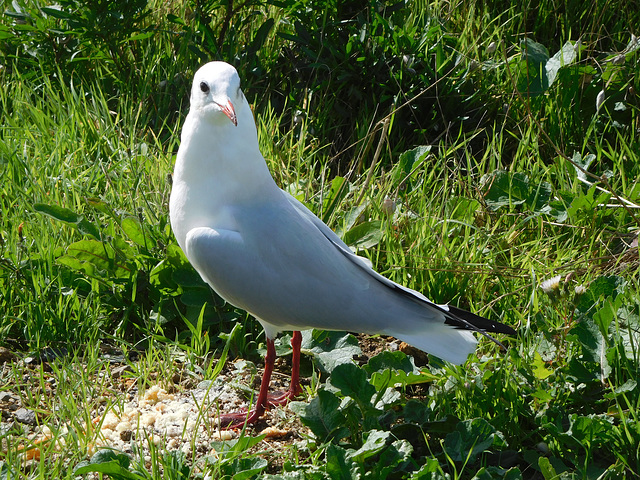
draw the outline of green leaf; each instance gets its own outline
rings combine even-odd
[[[540,354],[536,351],[534,355],[533,368],[533,373],[535,377],[539,380],[543,380],[547,378],[553,374],[553,370],[548,369],[545,364]]]
[[[586,292],[581,295],[576,308],[581,314],[591,316],[599,309],[593,307],[608,298],[615,299],[618,294],[624,292],[626,283],[625,278],[618,276],[600,276],[588,285]]]
[[[604,397],[608,399],[612,399],[615,398],[621,394],[625,393],[632,392],[636,389],[637,385],[637,380],[627,380],[624,384],[620,386],[613,391],[605,394]]]
[[[224,441],[215,441],[211,442],[211,446],[223,460],[228,460],[233,459],[250,449],[262,441],[267,436],[264,434],[253,437],[246,435],[247,436],[242,436],[236,439]]]
[[[66,223],[78,223],[83,217],[74,211],[67,208],[56,205],[52,205],[39,203],[33,205],[34,210],[38,212],[49,216],[57,220],[62,221]]]
[[[19,478],[18,475],[17,471],[9,467],[9,466],[6,462],[2,461],[0,461],[0,480],[11,480]]]
[[[60,264],[64,265],[81,272],[91,277],[105,279],[105,277],[114,276],[120,278],[126,278],[132,274],[133,267],[122,261],[116,261],[113,251],[110,253],[108,247],[98,240],[89,239],[79,241],[72,244],[67,247],[66,255],[57,258],[56,261]]]
[[[513,467],[508,470],[507,471],[502,478],[502,480],[523,480],[523,475],[521,471],[518,467]]]
[[[606,444],[609,438],[613,438],[615,434],[614,432],[615,428],[612,417],[608,415],[600,415],[592,414],[584,416],[573,414],[570,419],[570,427],[567,433],[573,437],[579,444],[589,446],[593,445],[597,446]]]
[[[352,335],[336,331],[310,330],[306,330],[302,332],[302,348],[314,354],[314,361],[323,373],[331,373],[336,366],[346,363],[353,363],[354,356],[360,355],[361,351],[357,339]]]
[[[374,220],[361,223],[352,228],[345,233],[343,239],[347,245],[357,248],[367,249],[379,244],[385,234],[382,228],[382,222],[378,220]]]
[[[546,73],[548,80],[549,86],[551,86],[555,80],[558,72],[561,68],[573,64],[577,57],[577,53],[574,42],[568,41],[563,46],[557,53],[546,62],[545,67]]]
[[[379,354],[369,359],[368,363],[362,368],[371,375],[376,372],[382,372],[389,369],[400,370],[409,373],[419,373],[419,371],[415,365],[413,359],[400,351],[384,351]]]
[[[272,18],[268,18],[260,27],[256,32],[251,43],[249,50],[253,52],[256,52],[260,50],[264,44],[267,38],[269,33],[275,24],[275,20]]]
[[[184,294],[180,295],[180,300],[184,305],[193,307],[200,308],[203,304],[212,300],[212,291],[208,287],[196,288],[198,287],[193,287],[184,290]]]
[[[617,297],[617,301],[609,297],[602,303],[600,308],[593,314],[593,320],[600,329],[601,332],[606,338],[609,334],[609,329],[617,314],[621,297]]]
[[[52,17],[64,20],[71,20],[76,18],[75,16],[63,10],[58,6],[52,6],[50,7],[41,7],[41,11],[45,14]]]
[[[549,58],[549,52],[545,46],[528,38],[523,39],[524,49],[523,53],[529,61],[539,64],[546,64]]]
[[[415,180],[414,182],[412,171],[417,171],[417,167],[424,161],[431,150],[431,146],[418,146],[410,150],[403,152],[399,157],[398,162],[392,171],[391,175],[392,179],[392,183],[398,190],[401,195],[405,195],[410,192],[415,188]]]
[[[169,13],[168,15],[167,13],[167,20],[172,23],[174,23],[180,25],[185,25],[184,21],[181,17],[177,16],[174,14]]]
[[[427,457],[424,463],[420,469],[415,472],[410,478],[410,480],[417,480],[441,478],[446,478],[438,475],[442,470],[439,461],[435,458]]]
[[[386,447],[387,441],[392,435],[389,431],[371,430],[365,433],[365,439],[363,445],[357,450],[349,455],[349,456],[359,462],[362,462],[366,459],[376,454],[381,451]]]
[[[427,383],[437,379],[437,376],[429,373],[420,371],[415,365],[413,359],[402,352],[398,351],[393,352],[385,351],[368,360],[370,361],[363,368],[371,377],[369,381],[377,390],[381,391],[389,387],[397,385],[405,386],[415,384]]]
[[[377,473],[376,478],[379,479],[385,479],[394,471],[398,470],[400,465],[407,462],[411,462],[411,455],[413,452],[413,447],[409,441],[402,439],[394,441],[394,442],[381,452],[378,464],[381,467]]]
[[[232,474],[232,480],[246,480],[254,478],[268,466],[268,462],[265,458],[255,457],[247,457],[236,459],[234,461],[226,471],[228,474]]]
[[[361,477],[358,471],[358,465],[349,458],[347,450],[331,443],[327,448],[325,453],[326,459],[326,471],[329,477],[333,480],[350,480]]]
[[[576,326],[571,329],[569,333],[579,340],[582,351],[584,361],[600,366],[599,372],[590,372],[594,375],[598,374],[602,381],[607,378],[612,371],[607,358],[607,341],[597,325],[589,318],[583,318]]]
[[[526,205],[529,209],[537,212],[541,212],[543,207],[547,204],[551,195],[551,185],[546,182],[541,182],[536,185],[531,185],[528,177],[523,173],[519,172],[513,173],[503,170],[496,171],[485,175],[481,178],[481,183],[485,189],[484,195],[487,206],[491,209],[495,211],[502,207],[511,207],[519,205]]]
[[[352,229],[355,223],[359,220],[363,213],[369,206],[369,199],[364,199],[362,203],[359,205],[350,209],[345,216],[340,229],[335,232],[342,238],[344,234],[343,232]]]
[[[117,214],[113,210],[106,202],[99,198],[95,197],[88,197],[84,199],[86,203],[97,210],[113,218],[117,218]]]
[[[97,239],[100,239],[100,233],[97,227],[87,220],[83,218],[77,224],[78,231],[84,235],[90,235]]]
[[[636,361],[638,345],[640,345],[640,317],[633,306],[622,306],[617,313],[618,319],[617,324],[616,333],[628,358],[633,361]]]
[[[520,92],[534,96],[544,93],[549,87],[550,83],[547,75],[546,64],[549,59],[549,54],[547,49],[542,45],[526,37],[521,43],[522,49],[522,60],[519,65],[518,88]]]
[[[474,222],[476,213],[482,205],[476,200],[463,197],[452,197],[446,202],[445,209],[445,218],[457,220],[461,222],[472,224]]]
[[[322,219],[326,224],[330,219],[331,215],[344,197],[346,193],[347,182],[345,181],[344,177],[337,176],[331,181],[331,185],[328,191],[324,194],[322,214]]]
[[[450,457],[455,461],[465,461],[474,462],[477,455],[487,450],[492,446],[505,447],[506,443],[501,432],[497,431],[494,427],[485,420],[481,418],[476,418],[459,422],[454,432],[452,432],[445,437],[444,447]]]
[[[331,373],[330,380],[331,385],[340,390],[343,395],[351,397],[359,402],[359,404],[370,405],[372,397],[376,394],[376,389],[368,382],[366,372],[362,369],[352,363],[345,363],[335,367]]]
[[[596,158],[596,155],[592,154],[587,154],[583,158],[579,152],[575,152],[571,160],[572,160],[576,174],[579,179],[586,180],[588,175],[583,171],[588,171],[589,167]]]
[[[411,399],[404,405],[403,412],[403,416],[406,422],[414,423],[421,425],[428,421],[432,413],[432,411],[426,403],[422,401]]]
[[[73,475],[81,475],[89,473],[94,473],[105,474],[119,480],[144,480],[144,477],[134,473],[129,470],[130,460],[128,456],[124,454],[117,454],[111,450],[100,450],[94,454],[89,462],[81,462],[74,470]]]
[[[553,220],[559,223],[565,223],[569,216],[567,209],[567,205],[564,201],[560,200],[550,200],[549,203],[540,209],[540,213],[546,214],[553,218]]]
[[[557,480],[559,477],[548,458],[541,456],[538,460],[538,466],[545,480]]]
[[[144,247],[148,247],[143,228],[138,218],[131,216],[127,216],[122,219],[121,226],[128,238],[137,244]]]
[[[100,239],[100,233],[96,226],[87,220],[82,216],[71,210],[57,205],[52,205],[40,203],[37,203],[32,206],[36,212],[46,215],[63,222],[78,229],[83,235],[90,235],[97,239]]]
[[[539,401],[539,402],[544,403],[549,403],[554,398],[552,394],[548,391],[543,389],[539,389],[532,393],[531,392],[531,396]]]
[[[585,220],[593,223],[596,218],[602,218],[603,213],[599,206],[599,205],[608,203],[611,194],[598,191],[597,185],[593,185],[585,194],[579,195],[574,198],[567,212],[570,218],[578,221]]]
[[[202,279],[198,273],[191,267],[175,269],[172,274],[172,280],[178,285],[182,287],[204,287],[207,285]]]
[[[123,43],[131,41],[137,41],[146,39],[151,37],[156,33],[153,31],[148,31],[146,32],[140,32],[132,35],[123,41]]]
[[[302,423],[308,427],[319,440],[325,441],[333,438],[337,440],[349,435],[349,429],[345,426],[346,422],[346,417],[339,408],[342,401],[332,393],[326,390],[319,390],[317,396],[308,404],[301,402],[290,402],[289,407],[294,413],[298,414]]]

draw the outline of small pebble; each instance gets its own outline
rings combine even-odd
[[[13,413],[14,417],[17,422],[22,423],[28,425],[36,425],[36,415],[34,411],[29,410],[25,408],[20,408]]]

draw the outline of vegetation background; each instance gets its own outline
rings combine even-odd
[[[0,478],[73,478],[88,471],[120,478],[475,478],[479,479],[632,478],[640,477],[638,240],[640,192],[639,42],[640,4],[624,0],[504,2],[445,1],[253,1],[63,0],[49,4],[36,0],[5,2],[0,23],[0,344],[18,357],[3,364],[0,392],[14,392],[48,429],[69,425],[66,443],[50,442],[25,464],[34,432],[18,422],[3,422],[0,432]],[[174,241],[168,222],[170,179],[193,72],[214,58],[235,64],[256,117],[262,150],[279,185],[298,197],[372,262],[380,272],[442,303],[451,302],[516,327],[519,337],[505,340],[507,353],[486,341],[464,367],[445,366],[436,359],[418,368],[403,352],[385,352],[362,366],[317,355],[320,342],[308,344],[310,385],[303,400],[292,405],[310,434],[274,453],[256,443],[263,438],[248,429],[216,457],[192,458],[161,448],[146,459],[104,455],[87,462],[93,434],[87,414],[97,403],[96,375],[103,370],[105,348],[123,353],[141,390],[154,381],[169,383],[179,367],[202,379],[213,379],[227,354],[260,363],[261,329],[256,322],[217,299],[191,269]],[[55,389],[45,383],[54,368]]]

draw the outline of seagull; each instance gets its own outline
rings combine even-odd
[[[264,328],[267,347],[263,377],[255,407],[249,411],[220,415],[220,426],[232,428],[256,422],[270,406],[284,404],[302,392],[299,381],[301,330],[312,328],[389,335],[454,364],[462,364],[475,349],[477,342],[473,332],[478,332],[496,342],[487,332],[516,334],[512,328],[449,305],[437,305],[420,293],[392,281],[373,270],[367,260],[358,256],[325,224],[302,203],[277,186],[259,149],[257,131],[252,111],[240,87],[240,78],[235,68],[227,63],[218,61],[205,64],[195,74],[190,96],[190,109],[184,124],[174,170],[170,204],[170,221],[177,242],[194,268],[219,296],[229,303],[252,314]],[[274,339],[281,331],[292,331],[292,374],[289,389],[279,395],[267,393],[276,355]]]

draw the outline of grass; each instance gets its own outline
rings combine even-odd
[[[67,43],[55,43],[66,20],[49,15],[36,24],[16,14],[2,17],[0,165],[0,344],[20,355],[0,370],[0,393],[12,393],[23,407],[36,412],[37,425],[21,425],[1,400],[0,478],[75,478],[74,470],[131,478],[223,478],[241,474],[245,478],[635,478],[640,474],[638,249],[638,55],[628,33],[638,14],[625,6],[567,5],[565,12],[542,0],[535,8],[432,2],[379,12],[372,3],[352,12],[334,5],[322,18],[310,14],[315,2],[264,7],[248,2],[226,19],[225,5],[211,5],[214,21],[210,24],[196,2],[178,8],[149,4],[149,15],[128,26],[127,36],[114,27],[113,37],[92,42],[90,27],[75,29]],[[291,427],[291,418],[301,418],[291,441],[270,442],[250,428],[235,440],[212,444],[218,456],[183,456],[161,444],[142,450],[144,431],[137,431],[132,451],[92,457],[100,432],[95,423],[98,413],[123,407],[131,392],[161,385],[186,392],[202,380],[215,380],[235,357],[261,365],[262,334],[258,323],[216,298],[191,269],[175,243],[168,222],[169,180],[194,68],[213,57],[237,63],[256,113],[261,149],[278,184],[305,202],[385,275],[442,303],[450,302],[518,328],[505,353],[486,340],[463,368],[432,362],[417,366],[401,352],[387,352],[358,366],[335,359],[357,351],[353,338],[317,333],[304,339],[306,394],[272,422]],[[580,37],[576,57],[550,75],[546,59]],[[125,377],[115,377],[103,351],[121,354]],[[84,16],[82,5],[67,1],[62,8]],[[41,362],[24,360],[54,351],[57,359]],[[23,13],[42,16],[32,3],[23,2]],[[598,110],[595,99],[602,90],[606,97]],[[286,355],[288,341],[283,337],[278,350]],[[204,412],[198,421],[211,430]]]

